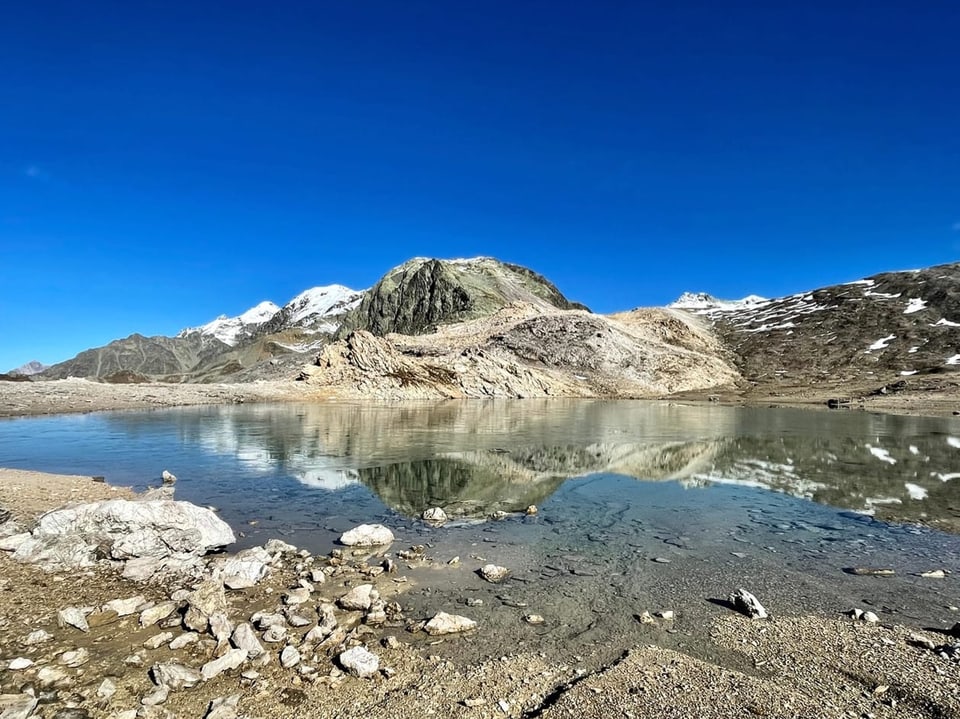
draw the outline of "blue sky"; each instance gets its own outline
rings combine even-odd
[[[166,335],[269,299],[281,304],[307,287],[337,282],[361,289],[410,256],[491,256],[530,266],[599,312],[668,302],[685,290],[704,290],[723,297],[785,294],[884,271],[954,261],[960,253],[960,6],[954,0],[761,2],[420,2],[36,2],[8,7],[0,29],[0,371],[34,358],[50,363],[133,332]]]

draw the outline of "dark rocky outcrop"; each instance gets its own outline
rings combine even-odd
[[[347,314],[337,334],[341,339],[358,329],[366,330],[379,337],[392,332],[410,335],[417,335],[435,330],[438,326],[490,315],[513,302],[525,302],[563,309],[586,309],[581,305],[569,301],[546,279],[529,269],[488,258],[449,261],[417,258],[390,271],[367,293],[359,307]]]

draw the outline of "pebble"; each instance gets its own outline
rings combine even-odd
[[[655,557],[652,561],[656,563],[666,564],[671,563],[671,560],[667,558],[661,557]]]
[[[90,654],[88,650],[84,648],[81,648],[65,652],[59,657],[59,662],[64,665],[73,668],[75,668],[87,663],[90,659]]]
[[[485,580],[491,583],[499,583],[505,580],[510,575],[510,569],[490,563],[485,565],[478,570],[479,575]]]
[[[41,629],[29,633],[23,642],[27,645],[31,646],[47,642],[54,639],[53,635]]]
[[[117,688],[114,682],[110,678],[105,678],[100,684],[97,689],[96,692],[97,697],[104,700],[108,700],[116,693]]]
[[[18,657],[10,661],[7,668],[10,670],[17,671],[29,668],[29,667],[33,666],[34,662],[28,658],[22,657]]]
[[[217,698],[211,701],[207,712],[204,716],[204,719],[236,719],[238,715],[238,707],[241,694],[234,694],[226,697]]]
[[[940,569],[923,572],[918,575],[922,578],[935,579],[941,579],[945,578],[946,574],[944,570]]]
[[[524,621],[529,624],[534,625],[542,625],[545,621],[544,617],[538,614],[529,614],[524,616]]]
[[[295,647],[287,645],[282,651],[280,655],[280,660],[281,666],[288,669],[293,667],[300,663],[301,659],[300,652]]]
[[[169,694],[169,688],[161,685],[141,699],[141,704],[144,706],[156,706],[167,701]]]

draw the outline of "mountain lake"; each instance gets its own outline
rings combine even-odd
[[[698,638],[739,586],[756,594],[773,614],[840,613],[855,607],[876,611],[883,621],[943,628],[960,618],[960,418],[930,418],[847,411],[753,408],[632,401],[568,400],[478,400],[395,404],[283,404],[190,407],[171,410],[111,412],[0,420],[0,466],[49,472],[104,476],[107,482],[141,489],[158,485],[164,468],[177,475],[176,498],[215,507],[238,534],[237,549],[278,537],[314,552],[330,552],[340,533],[360,523],[386,523],[398,537],[390,552],[421,544],[432,562],[411,572],[407,603],[414,607],[471,604],[471,616],[500,631],[459,647],[461,653],[481,655],[529,646],[572,653],[580,645],[609,646],[612,653],[639,642],[663,644],[695,655],[718,651]],[[489,561],[510,568],[511,578],[499,586],[479,581],[473,570]],[[641,613],[672,610],[676,620],[650,628],[637,621]],[[419,520],[421,511],[442,506],[451,520],[439,528]],[[519,619],[531,612],[545,617],[541,626],[521,626]],[[862,576],[853,569],[893,569],[893,576]],[[942,579],[919,576],[939,568]]]

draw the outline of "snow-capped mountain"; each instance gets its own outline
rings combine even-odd
[[[236,346],[241,339],[252,336],[257,328],[267,322],[282,309],[271,301],[263,301],[240,315],[233,317],[222,315],[207,324],[197,327],[184,329],[176,337],[183,338],[196,334],[216,339],[231,347]]]
[[[340,326],[340,316],[359,305],[366,291],[356,291],[339,284],[310,288],[299,294],[289,301],[271,320],[267,329],[274,332],[278,329],[295,327],[318,332],[334,333]]]
[[[706,312],[719,311],[733,311],[760,306],[770,301],[768,299],[757,295],[750,295],[739,300],[722,300],[706,293],[697,293],[685,292],[675,301],[666,306],[673,309],[682,309],[695,312],[700,311]]]

